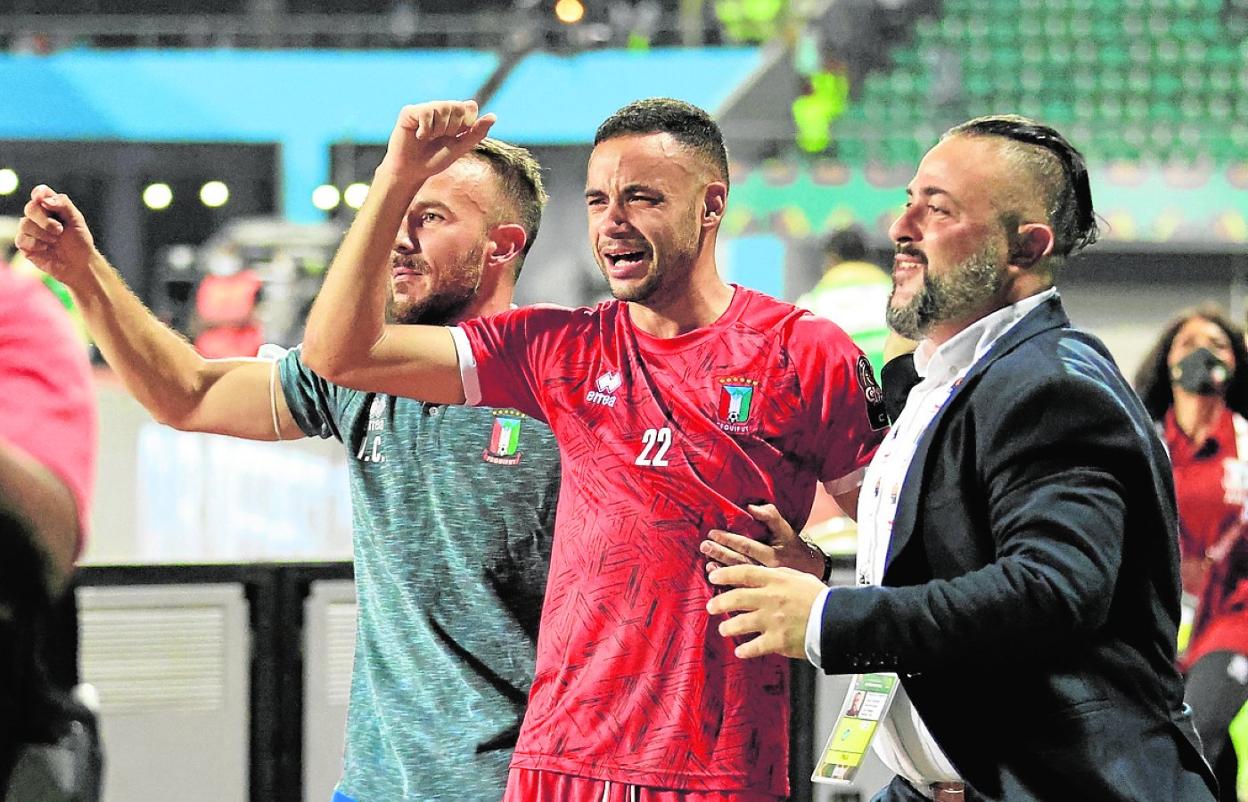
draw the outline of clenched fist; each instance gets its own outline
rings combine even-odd
[[[390,137],[382,168],[393,172],[396,176],[413,181],[422,181],[444,170],[483,140],[496,119],[491,113],[479,117],[476,101],[436,101],[421,104],[405,106],[401,111]]]
[[[96,252],[93,237],[81,213],[67,195],[57,193],[46,185],[38,185],[32,190],[30,201],[25,205],[15,240],[16,247],[37,267],[72,288],[88,274],[91,256]]]

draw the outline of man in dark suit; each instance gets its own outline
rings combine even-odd
[[[873,746],[898,775],[876,800],[998,800],[1183,802],[1214,799],[1213,782],[1182,700],[1182,682],[1173,665],[1179,608],[1176,512],[1168,459],[1142,406],[1100,341],[1071,327],[1053,283],[1067,258],[1096,239],[1096,227],[1083,157],[1058,132],[1022,117],[980,118],[951,129],[925,157],[907,191],[907,206],[889,232],[897,247],[888,317],[892,329],[920,342],[913,359],[920,379],[866,474],[860,498],[857,588],[826,588],[808,575],[782,568],[736,565],[711,571],[712,583],[736,586],[708,603],[711,614],[736,613],[719,624],[722,635],[758,635],[736,649],[744,657],[777,652],[810,659],[829,673],[896,672],[904,686],[882,720]]]

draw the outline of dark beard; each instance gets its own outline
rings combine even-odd
[[[891,293],[885,320],[891,329],[906,338],[917,340],[926,336],[934,325],[959,318],[972,312],[1002,288],[1003,277],[995,262],[996,251],[989,247],[959,264],[950,275],[938,278],[930,275],[924,266],[922,286],[909,303],[901,307],[893,307]]]
[[[449,325],[456,321],[476,298],[480,278],[478,274],[477,286],[454,286],[450,280],[444,281],[443,288],[420,300],[402,305],[394,298],[392,286],[387,311],[387,322],[400,324]],[[421,256],[402,257],[392,254],[391,269],[401,265],[427,273],[431,272],[429,266]],[[483,249],[479,247],[465,255],[450,275],[458,277],[466,266],[478,263]]]
[[[449,325],[456,320],[464,312],[474,299],[474,293],[470,288],[460,292],[445,292],[429,296],[419,301],[401,306],[391,297],[387,316],[390,322],[398,324]]]
[[[938,316],[941,306],[939,296],[941,291],[924,273],[922,287],[906,306],[896,307],[892,306],[892,294],[890,293],[889,304],[886,311],[886,322],[891,330],[909,339],[918,340],[922,338]]]

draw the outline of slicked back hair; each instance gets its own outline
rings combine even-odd
[[[611,115],[598,127],[593,142],[595,146],[607,140],[623,136],[666,133],[702,158],[718,179],[727,185],[729,181],[728,156],[722,133],[710,114],[698,107],[686,102],[669,98],[648,98],[629,103]]]
[[[1054,231],[1054,267],[1058,267],[1070,256],[1093,244],[1100,236],[1092,201],[1085,159],[1080,151],[1052,127],[1019,115],[994,115],[975,118],[949,129],[941,138],[946,139],[953,136],[992,137],[1008,140],[1008,156],[1027,172],[1043,195],[1042,200],[1048,216],[1048,223]]]
[[[514,220],[522,226],[526,234],[526,241],[520,257],[516,260],[515,275],[519,275],[523,262],[535,240],[540,226],[542,212],[548,198],[542,182],[540,165],[528,150],[496,139],[486,138],[473,149],[472,156],[485,162],[496,177],[503,198],[513,206]]]

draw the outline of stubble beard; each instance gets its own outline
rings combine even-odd
[[[698,229],[694,225],[692,236],[681,242],[674,242],[669,254],[661,256],[653,246],[649,247],[651,262],[649,270],[640,283],[632,287],[618,286],[611,280],[605,264],[599,261],[599,267],[610,288],[612,296],[617,300],[651,306],[670,300],[669,296],[683,291],[683,287],[675,287],[679,280],[690,275],[697,257],[698,245]]]
[[[392,287],[387,313],[388,322],[401,324],[448,325],[459,319],[467,308],[476,300],[480,286],[482,246],[477,246],[444,272],[445,278],[439,282],[429,294],[414,300],[403,300],[395,297]],[[410,267],[428,275],[432,273],[428,262],[418,255],[404,256],[392,255],[392,268],[399,266]]]

